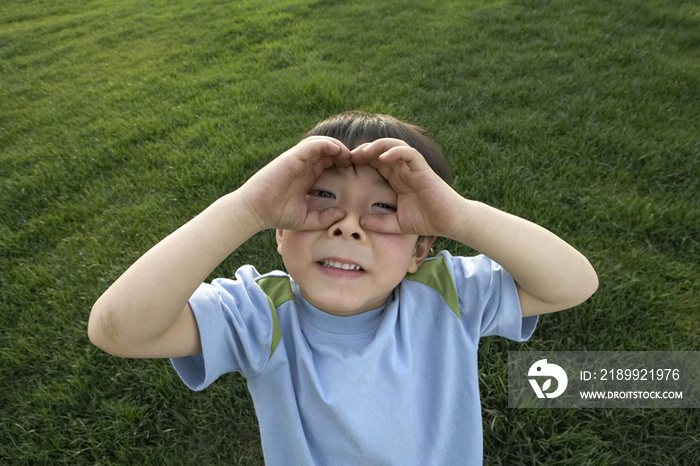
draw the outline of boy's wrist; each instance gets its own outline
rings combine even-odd
[[[482,225],[479,220],[480,216],[478,212],[482,204],[462,197],[459,218],[455,228],[451,232],[444,236],[470,246],[475,242],[481,231]]]
[[[217,200],[214,204],[219,204],[223,215],[230,219],[231,223],[231,228],[239,232],[247,237],[251,237],[257,233],[268,228],[264,220],[249,200],[243,190],[239,189],[228,194]]]

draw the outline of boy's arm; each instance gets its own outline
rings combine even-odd
[[[189,298],[215,267],[240,245],[256,232],[255,225],[242,207],[241,194],[237,191],[218,200],[199,215],[157,244],[133,264],[95,303],[90,314],[88,333],[91,341],[106,352],[123,357],[176,357],[202,353],[197,324],[188,302]]]
[[[516,283],[523,317],[554,312],[576,306],[590,297],[598,287],[597,275],[587,259],[567,243],[549,231],[531,222],[481,203],[464,199],[463,208],[464,218],[461,225],[450,237],[467,245],[484,254],[499,264],[512,275]]]
[[[465,199],[453,190],[433,172],[419,153],[401,141],[389,139],[383,139],[359,147],[352,152],[354,163],[368,163],[379,171],[399,194],[396,214],[379,216],[374,215],[363,218],[363,226],[376,231],[449,237],[465,244],[496,261],[513,276],[518,290],[523,316],[542,314],[566,309],[579,304],[591,296],[598,286],[597,275],[587,259],[571,246],[549,231],[531,222],[481,203]]]
[[[345,214],[336,208],[314,213],[307,211],[305,198],[308,190],[324,169],[334,164],[348,164],[349,152],[341,143],[332,138],[309,138],[280,156],[258,172],[239,189],[219,199],[200,214],[157,244],[133,264],[95,303],[90,314],[88,332],[91,341],[106,352],[123,357],[177,357],[201,353],[201,344],[197,325],[188,301],[190,297],[216,266],[252,235],[267,228],[314,229],[326,226],[341,218]]]

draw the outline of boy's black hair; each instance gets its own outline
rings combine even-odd
[[[311,130],[305,134],[304,138],[312,136],[328,136],[338,140],[351,150],[364,143],[383,138],[392,138],[402,140],[421,153],[433,171],[449,185],[454,181],[451,169],[444,155],[436,143],[426,136],[422,128],[402,121],[390,116],[381,114],[374,114],[358,111],[347,111],[329,118],[319,123]]]

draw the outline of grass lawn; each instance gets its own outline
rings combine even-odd
[[[585,254],[599,273],[600,288],[592,298],[575,309],[543,317],[533,338],[524,345],[489,337],[479,346],[486,465],[700,465],[700,409],[507,409],[507,351],[700,351],[700,5],[694,0],[370,1],[310,0],[180,1],[0,1],[0,465],[204,464],[262,465],[258,426],[243,378],[231,373],[200,394],[188,391],[165,360],[125,360],[106,355],[89,343],[85,328],[92,303],[139,255],[290,146],[320,119],[351,108],[391,114],[427,128],[449,157],[460,193],[546,226]],[[211,274],[230,277],[239,265],[252,262],[261,271],[283,268],[271,232],[263,232],[241,247]],[[442,239],[437,246],[459,254],[472,254],[463,246]]]

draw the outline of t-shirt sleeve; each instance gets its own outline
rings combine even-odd
[[[532,335],[538,321],[538,316],[522,317],[520,303],[515,282],[511,275],[497,263],[483,255],[472,257],[454,257],[444,250],[440,255],[446,259],[454,280],[464,325],[468,332],[476,339],[487,336],[498,335],[517,341],[525,341]]]
[[[185,384],[193,390],[202,390],[222,375],[229,372],[238,371],[246,378],[253,377],[261,372],[269,361],[273,329],[273,321],[269,300],[255,280],[259,275],[254,268],[247,266],[236,271],[236,280],[218,279],[209,284],[202,284],[190,298],[189,303],[193,310],[199,329],[202,348],[202,354],[193,356],[171,359],[173,366]]]

